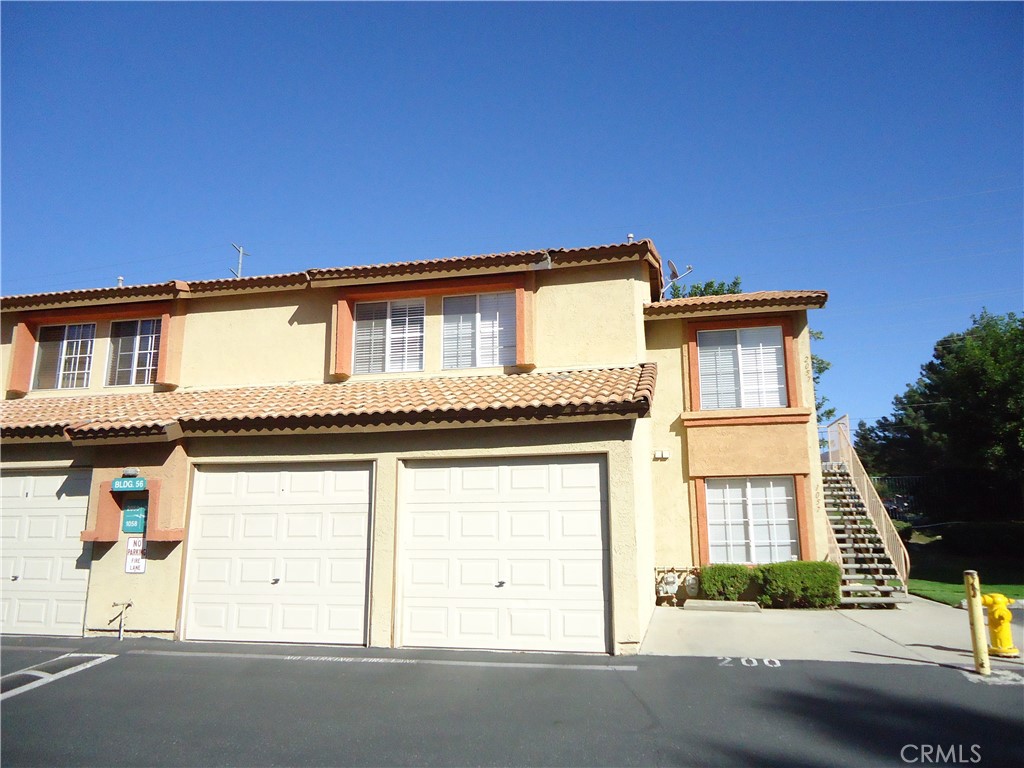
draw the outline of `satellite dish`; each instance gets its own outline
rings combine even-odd
[[[672,261],[668,260],[667,262],[670,270],[669,277],[670,282],[676,280],[680,276],[676,267]]]

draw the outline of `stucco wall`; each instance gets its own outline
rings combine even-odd
[[[550,270],[537,272],[535,349],[538,368],[602,367],[629,366],[644,361],[644,346],[641,291],[638,287],[642,283],[649,302],[649,292],[640,263],[631,262],[595,267]]]
[[[815,415],[806,426],[805,438],[810,458],[810,470],[808,476],[808,502],[811,508],[811,539],[814,548],[813,559],[824,559],[828,552],[828,521],[825,506],[817,420]],[[800,379],[803,403],[816,414],[815,402],[817,396],[814,388],[810,328],[807,315],[805,312],[794,324],[796,351],[801,363]]]
[[[697,518],[691,478],[769,475],[806,475],[808,479],[809,528],[812,551],[803,553],[806,558],[819,559],[827,553],[826,526],[815,420],[813,415],[814,397],[806,311],[792,312],[796,382],[796,404],[793,408],[771,409],[742,409],[727,411],[692,411],[689,401],[689,376],[697,373],[688,361],[687,322],[678,318],[646,321],[647,357],[658,364],[659,370],[653,417],[653,448],[667,450],[668,456],[652,465],[654,495],[656,565],[685,567],[698,564],[694,537]],[[737,416],[749,421],[752,416],[766,423],[736,423]]]
[[[334,301],[330,291],[322,290],[306,290],[277,294],[265,294],[199,299],[188,301],[182,356],[181,381],[184,386],[210,387],[323,382],[327,374],[330,356],[329,329]]]
[[[634,426],[632,455],[634,471],[634,523],[636,539],[636,561],[637,621],[641,629],[648,625],[656,603],[654,571],[656,566],[655,553],[655,518],[653,501],[652,444],[652,419],[638,419]]]
[[[13,317],[0,316],[0,383],[6,392],[10,378],[11,355],[13,350],[12,339],[14,327]]]
[[[693,565],[689,484],[685,470],[687,445],[680,415],[684,410],[684,371],[685,348],[682,322],[647,322],[647,358],[658,365],[658,376],[652,416],[652,451],[665,451],[666,457],[651,463],[652,487],[652,503],[654,514],[654,565],[660,567],[685,567]]]

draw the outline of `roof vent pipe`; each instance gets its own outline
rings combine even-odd
[[[122,276],[118,276],[117,279],[117,287],[119,288],[123,288],[124,286],[124,277]]]
[[[632,244],[634,241],[634,234],[632,233],[628,233],[627,236],[627,244]]]

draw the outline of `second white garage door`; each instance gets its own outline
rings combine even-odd
[[[403,470],[400,522],[400,643],[409,646],[554,651],[606,652],[608,647],[607,504],[604,460],[590,456],[461,462],[409,462]]]
[[[364,464],[308,467],[197,468],[190,525],[185,620],[186,639],[355,644],[365,644],[366,630],[370,468]]]

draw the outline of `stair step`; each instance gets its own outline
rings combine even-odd
[[[877,546],[869,547],[862,545],[856,545],[852,547],[844,545],[840,545],[839,550],[843,558],[855,558],[874,559],[883,558],[891,560],[883,548]]]
[[[845,584],[841,585],[841,592],[869,592],[892,593],[897,592],[901,594],[905,594],[901,587],[887,585],[871,584]]]
[[[894,605],[903,604],[911,602],[909,598],[895,597],[842,597],[840,600],[840,606],[873,605]]]
[[[843,563],[842,568],[843,577],[857,578],[862,576],[861,571],[870,571],[873,577],[876,574],[887,574],[886,579],[890,573],[894,577],[898,574],[892,565],[882,564],[855,564]]]

